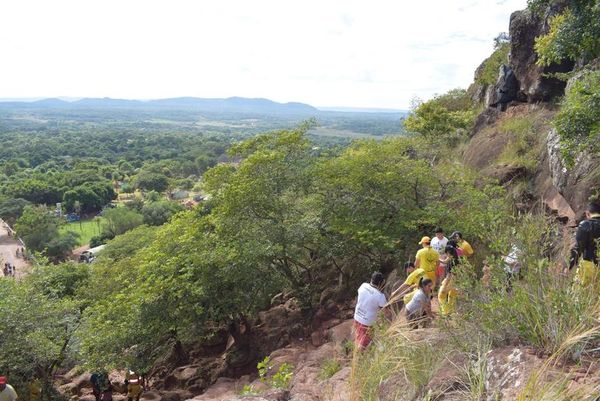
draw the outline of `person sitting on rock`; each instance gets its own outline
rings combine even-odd
[[[433,290],[433,281],[428,278],[422,277],[419,282],[419,288],[408,304],[406,304],[406,316],[411,328],[418,328],[420,324],[425,325],[426,321],[425,319],[429,318],[433,319],[434,315],[431,309],[431,298]]]
[[[378,312],[386,306],[387,302],[386,298],[382,290],[385,284],[385,280],[382,273],[378,272],[374,272],[369,283],[363,283],[358,290],[358,297],[355,309],[354,317],[355,345],[361,349],[368,347],[372,340],[372,326],[376,323]]]
[[[576,233],[576,241],[575,245],[571,250],[571,256],[569,266],[569,270],[578,265],[576,275],[576,279],[579,284],[586,286],[592,282],[598,275],[598,268],[599,264],[598,257],[598,243],[600,240],[600,199],[594,199],[588,205],[586,213],[586,219],[579,224]]]

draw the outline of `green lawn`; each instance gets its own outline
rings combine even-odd
[[[62,227],[61,226],[61,231],[72,231],[78,233],[80,236],[78,241],[80,246],[84,245],[89,244],[90,240],[92,237],[100,234],[100,226],[101,218],[95,218],[97,219],[84,220],[77,222],[73,222],[69,223]]]

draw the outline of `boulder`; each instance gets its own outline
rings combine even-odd
[[[350,319],[338,325],[331,328],[328,332],[328,336],[330,340],[337,344],[341,344],[345,341],[351,341],[353,338],[353,330],[354,320]]]
[[[574,167],[568,168],[561,155],[560,138],[555,129],[551,129],[548,133],[547,140],[547,148],[548,164],[553,185],[561,196],[565,199],[571,209],[577,216],[582,213],[586,205],[588,199],[594,189],[594,183],[600,179],[600,159],[597,154],[593,154],[589,152],[585,152],[578,155],[575,161]],[[546,198],[554,197],[554,194],[546,195]],[[555,201],[554,205],[559,205]]]
[[[239,396],[229,399],[228,401],[289,401],[289,391],[281,389],[273,389],[259,395],[253,396]]]
[[[507,400],[516,400],[520,392],[530,376],[531,373],[542,366],[543,360],[537,357],[531,349],[525,348],[519,348],[505,347],[488,352],[485,380],[485,386],[488,401]]]
[[[548,32],[550,19],[564,10],[566,1],[561,0],[553,2],[541,15],[533,12],[528,9],[514,12],[511,16],[509,31],[511,39],[510,43],[509,64],[520,84],[518,96],[519,100],[532,103],[542,101],[548,101],[564,93],[565,82],[551,77],[545,74],[568,72],[574,68],[574,61],[565,61],[561,63],[543,67],[537,65],[537,54],[534,49],[535,38]]]
[[[486,92],[485,105],[491,107],[501,106],[502,111],[506,108],[506,105],[512,101],[517,100],[517,96],[519,89],[519,83],[512,69],[505,65],[501,65],[500,67],[497,81],[492,90]]]
[[[146,391],[141,394],[140,401],[160,401],[162,397],[161,396],[159,392],[155,391]]]

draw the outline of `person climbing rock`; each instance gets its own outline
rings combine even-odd
[[[358,297],[355,309],[354,318],[355,344],[362,349],[368,347],[372,340],[372,327],[376,321],[378,312],[386,306],[387,301],[385,296],[382,291],[385,284],[385,280],[381,272],[374,272],[369,283],[363,283],[358,290]]]
[[[458,246],[462,251],[464,257],[471,257],[474,253],[474,251],[471,245],[465,240],[464,239],[461,232],[457,231],[456,231],[452,233],[451,238],[452,240],[456,241],[456,242]]]
[[[421,278],[419,282],[419,288],[410,301],[406,306],[406,316],[411,328],[418,328],[421,324],[426,325],[426,318],[434,319],[434,315],[431,309],[431,303],[430,299],[433,291],[433,281],[427,278]]]
[[[416,269],[413,262],[408,261],[404,265],[404,269],[407,275],[406,280],[391,294],[389,304],[396,303],[403,297],[403,304],[406,305],[412,298],[417,289],[419,281],[425,274],[425,272],[422,268]]]
[[[13,387],[9,384],[8,385],[6,376],[0,376],[0,401],[16,401],[18,400],[18,396],[16,392]]]
[[[431,240],[429,236],[424,236],[419,243],[423,248],[419,250],[416,254],[415,259],[415,267],[423,269],[425,272],[425,276],[429,279],[434,283],[436,282],[436,270],[438,265],[439,257],[438,252],[434,250],[431,246]]]
[[[446,275],[442,281],[438,294],[438,299],[440,307],[440,311],[441,315],[448,315],[454,312],[456,304],[457,294],[456,288],[454,286],[454,274],[453,270],[459,262],[459,258],[455,247],[447,245],[444,254],[440,259],[440,260],[445,266]]]
[[[595,199],[589,203],[585,214],[586,218],[579,224],[577,229],[575,246],[571,250],[571,256],[569,266],[570,271],[577,265],[576,279],[581,285],[586,286],[593,281],[598,274],[598,243],[600,240],[600,199]]]

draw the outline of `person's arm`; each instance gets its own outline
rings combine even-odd
[[[405,283],[403,285],[391,294],[390,299],[387,304],[388,306],[397,302],[404,296],[409,293],[413,291],[416,286],[417,285],[409,285]]]

